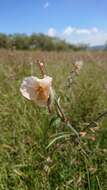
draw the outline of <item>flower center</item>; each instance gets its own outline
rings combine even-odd
[[[45,86],[39,85],[37,89],[36,88],[37,99],[43,101],[45,101],[45,103],[48,99],[49,95],[49,91],[47,86]]]

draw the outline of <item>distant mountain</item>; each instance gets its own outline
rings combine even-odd
[[[105,49],[105,45],[95,45],[97,46],[93,46],[89,47],[89,49],[94,50],[104,50]]]

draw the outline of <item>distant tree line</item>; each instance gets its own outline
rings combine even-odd
[[[49,36],[42,34],[38,34],[34,33],[30,35],[22,34],[18,33],[14,34],[9,34],[9,35],[2,33],[0,33],[0,48],[11,49],[23,50],[27,50],[32,49],[30,50],[37,49],[51,51],[57,50],[55,51],[65,50],[69,50],[71,49],[76,51],[79,50],[83,50],[87,49],[87,45],[79,44],[81,45],[76,46],[72,44],[68,43],[64,40],[61,40],[58,38],[49,37]]]

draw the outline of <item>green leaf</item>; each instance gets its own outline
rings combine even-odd
[[[61,135],[53,139],[46,148],[47,149],[51,146],[58,140],[65,138],[70,137],[71,134],[65,134]]]
[[[61,122],[61,119],[57,116],[53,116],[50,121],[50,126],[54,127],[55,126],[59,126]]]

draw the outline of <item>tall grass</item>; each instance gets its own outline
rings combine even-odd
[[[0,190],[37,190],[41,189],[46,190],[99,190],[107,190],[107,119],[105,118],[96,124],[98,130],[93,133],[88,124],[95,119],[98,115],[107,110],[107,73],[107,57],[106,53],[100,52],[80,52],[76,53],[72,52],[55,52],[39,52],[9,51],[1,50],[0,53]],[[54,113],[50,115],[46,108],[40,108],[22,97],[19,91],[20,85],[23,78],[32,74],[39,76],[40,74],[36,62],[38,58],[45,61],[46,70],[49,75],[53,77],[53,86],[58,96],[61,96],[61,104],[64,110],[65,114],[77,131],[85,131],[86,135],[81,138],[83,143],[81,148],[78,144],[74,135],[69,138],[68,137],[57,139],[48,149],[47,147],[52,140],[59,136],[57,134],[70,134],[70,129],[65,126],[57,116],[55,110],[53,110]],[[84,65],[71,87],[67,87],[67,79],[72,69],[72,64],[77,60],[84,60]],[[33,65],[29,64],[33,61]]]

